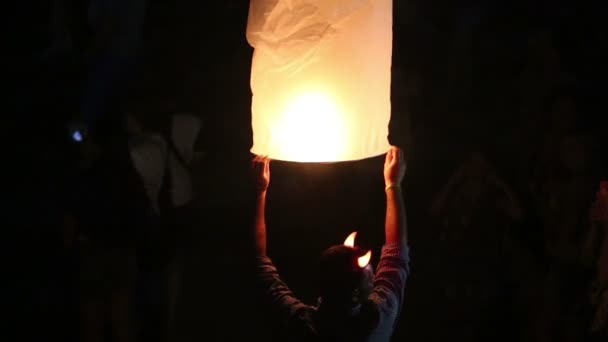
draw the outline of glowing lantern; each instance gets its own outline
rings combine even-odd
[[[365,268],[369,263],[371,259],[371,251],[368,251],[366,254],[358,258],[358,266],[361,268]],[[345,239],[344,243],[344,247],[345,246],[353,248],[354,246],[355,238],[357,234],[357,232],[353,232]]]
[[[253,153],[280,160],[306,162],[331,162],[363,159],[385,153],[390,147],[387,139],[390,116],[390,94],[392,39],[392,0],[251,0],[246,38],[254,49],[251,75],[252,103]]]

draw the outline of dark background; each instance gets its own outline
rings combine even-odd
[[[527,180],[533,178],[520,170],[530,168],[517,157],[537,147],[522,138],[521,127],[557,93],[566,91],[577,99],[576,131],[590,139],[594,171],[588,182],[596,184],[606,173],[606,107],[604,97],[606,28],[605,11],[600,1],[482,1],[395,0],[394,29],[392,114],[389,141],[405,149],[408,168],[404,189],[412,250],[412,274],[406,290],[406,300],[394,340],[431,341],[458,338],[460,329],[492,329],[507,340],[541,340],[550,333],[531,334],[527,316],[534,316],[532,305],[516,307],[511,293],[502,297],[488,313],[495,321],[461,320],[461,303],[443,297],[453,280],[447,271],[461,267],[448,251],[486,243],[481,237],[441,244],[439,220],[429,215],[433,199],[469,153],[480,151],[525,201]],[[252,51],[245,39],[248,2],[244,1],[150,1],[148,5],[143,48],[136,79],[129,93],[130,103],[152,121],[182,110],[201,116],[205,126],[196,147],[206,151],[205,158],[193,168],[197,197],[193,232],[184,247],[188,251],[178,312],[180,341],[239,340],[272,335],[272,325],[257,300],[250,275],[250,229],[252,205],[248,174],[251,144],[249,71]],[[61,188],[70,187],[70,169],[76,152],[65,136],[65,126],[77,110],[76,98],[82,83],[81,71],[67,60],[50,63],[39,56],[49,44],[50,5],[42,0],[12,5],[15,14],[5,21],[8,45],[5,78],[9,85],[3,129],[6,134],[7,210],[4,241],[8,274],[6,299],[23,325],[15,325],[17,336],[68,338],[78,327],[77,315],[69,309],[71,262],[61,244]],[[315,264],[318,253],[357,229],[360,243],[372,249],[376,262],[383,239],[384,200],[381,157],[358,162],[320,165],[273,162],[268,212],[269,251],[289,285],[307,302],[314,302],[316,289]],[[522,241],[522,255],[542,253],[542,243],[528,242],[541,228],[534,221],[539,209],[526,205],[524,221],[508,225],[513,240]],[[560,56],[558,66],[546,72],[555,82],[529,75],[550,64],[552,53]],[[531,40],[542,32],[548,37],[550,48],[536,48]],[[551,119],[543,115],[533,135],[542,136]],[[521,280],[515,271],[507,281],[517,284],[534,280]],[[593,202],[594,189],[590,187],[588,203]],[[499,216],[489,220],[501,226]]]

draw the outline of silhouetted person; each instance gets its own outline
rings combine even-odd
[[[504,325],[505,320],[511,317],[512,302],[508,299],[516,294],[515,289],[510,283],[521,281],[525,274],[520,273],[520,268],[513,265],[515,246],[509,245],[511,232],[524,214],[516,194],[507,183],[481,153],[476,152],[471,154],[451,177],[433,201],[432,214],[440,223],[437,227],[434,244],[436,248],[430,270],[436,271],[434,279],[438,279],[439,290],[435,294],[445,310],[433,316],[445,328],[435,332],[444,336],[465,341],[494,341],[511,338],[508,334],[494,327]]]
[[[585,331],[585,319],[581,319],[579,307],[588,300],[584,295],[588,285],[588,277],[586,267],[581,256],[585,233],[588,228],[587,216],[590,191],[594,188],[596,179],[595,160],[590,142],[581,126],[580,113],[576,97],[568,91],[557,93],[548,103],[548,115],[545,129],[543,129],[543,142],[534,162],[531,177],[529,177],[531,201],[537,215],[543,244],[541,252],[543,270],[539,272],[540,278],[535,299],[540,303],[533,303],[531,310],[540,309],[541,313],[532,315],[533,333],[539,341],[580,341]],[[570,324],[563,324],[566,319]]]
[[[182,267],[184,256],[184,241],[194,218],[192,207],[194,198],[190,168],[195,158],[194,146],[200,130],[201,121],[193,115],[183,113],[173,115],[168,129],[146,127],[133,116],[128,116],[127,123],[130,138],[129,145],[130,157],[145,189],[151,210],[154,224],[145,231],[138,254],[140,265],[139,277],[143,292],[143,321],[145,326],[152,326],[158,330],[145,329],[145,333],[160,341],[171,341],[174,331],[177,301],[179,294]],[[141,338],[149,341],[151,337]]]
[[[406,169],[402,151],[394,146],[387,153],[384,168],[387,201],[385,231],[385,243],[375,276],[371,266],[359,258],[366,256],[364,251],[359,248],[342,245],[333,246],[322,253],[320,267],[320,297],[317,306],[306,305],[298,299],[281,279],[271,260],[266,254],[266,233],[265,214],[266,194],[270,180],[269,159],[264,157],[255,157],[254,162],[258,186],[255,225],[256,264],[259,281],[266,297],[277,310],[287,324],[289,340],[352,341],[389,341],[391,337],[402,306],[406,279],[409,273],[409,251],[407,241],[405,208],[400,186]]]

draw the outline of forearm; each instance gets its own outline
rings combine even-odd
[[[386,244],[394,244],[407,245],[407,230],[406,215],[404,201],[400,187],[391,187],[386,190],[387,205],[386,208],[385,231]]]
[[[257,194],[256,201],[255,224],[255,251],[257,255],[265,256],[267,252],[266,244],[267,238],[265,217],[266,197],[266,190]]]

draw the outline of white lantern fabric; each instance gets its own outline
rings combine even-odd
[[[152,208],[156,214],[160,213],[159,198],[164,178],[165,172],[169,172],[171,185],[170,192],[171,204],[176,208],[183,207],[192,201],[194,197],[193,190],[193,182],[190,173],[190,166],[194,161],[196,154],[194,146],[202,127],[202,122],[194,115],[186,113],[179,113],[172,116],[170,137],[164,137],[160,134],[145,131],[134,119],[130,118],[135,124],[129,144],[130,155],[134,167],[142,181]],[[176,150],[171,150],[166,138],[172,139]],[[180,157],[176,156],[175,152],[179,153]]]
[[[253,153],[279,160],[303,162],[331,162],[357,160],[379,155],[388,151],[388,126],[391,111],[390,96],[392,41],[392,0],[251,0],[246,38],[254,50],[251,73],[252,103]]]

